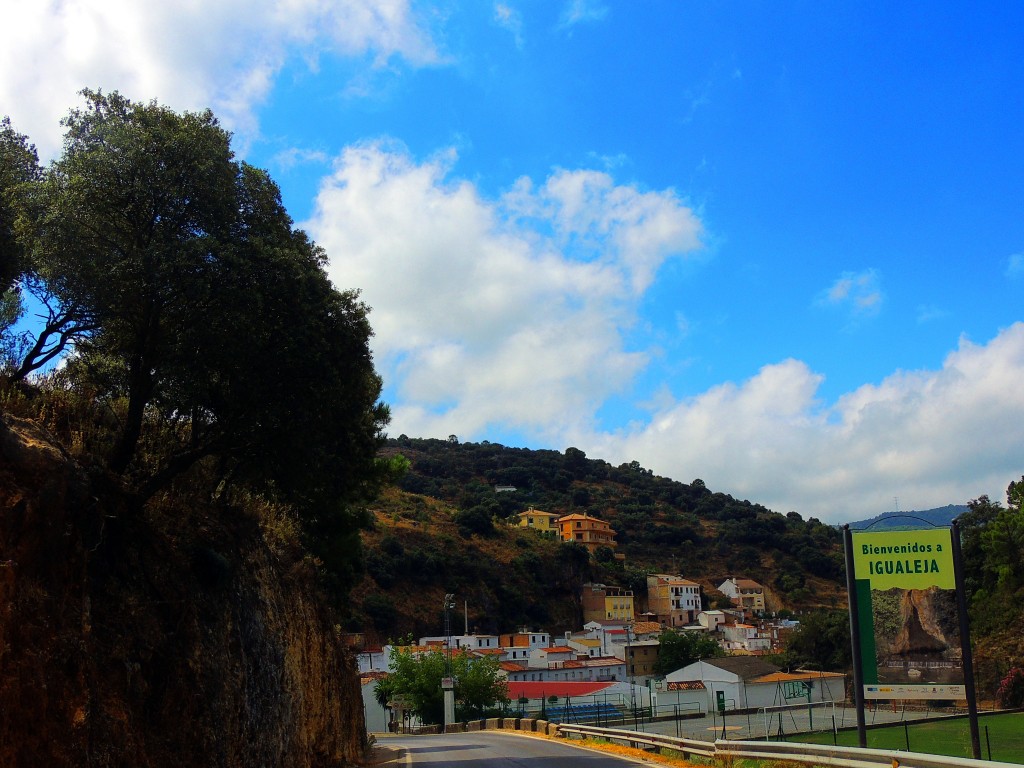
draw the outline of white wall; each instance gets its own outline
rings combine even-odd
[[[370,733],[382,733],[387,732],[387,724],[388,720],[387,711],[378,704],[375,697],[376,681],[361,685],[366,730]]]

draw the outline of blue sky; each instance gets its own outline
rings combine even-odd
[[[1019,301],[1024,279],[1024,7],[1014,4],[583,2],[225,0],[146,7],[130,0],[57,0],[11,6],[0,39],[0,109],[50,157],[60,148],[59,120],[87,85],[187,110],[210,106],[233,132],[239,156],[271,171],[295,220],[326,248],[337,286],[362,288],[376,333],[373,350],[394,415],[391,432],[563,450],[570,445],[617,464],[635,459],[660,474],[832,522],[967,501],[984,493],[1003,501],[1006,485],[1024,472],[1024,332]]]

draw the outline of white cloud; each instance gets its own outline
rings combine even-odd
[[[501,27],[509,31],[513,36],[517,48],[522,49],[524,43],[522,35],[522,16],[520,12],[506,3],[495,3],[494,8],[494,21]]]
[[[292,169],[299,165],[311,164],[318,165],[327,165],[331,159],[329,155],[322,151],[291,147],[275,154],[271,160],[272,165],[278,170],[287,171]]]
[[[846,308],[854,318],[874,316],[880,311],[883,300],[883,294],[880,285],[880,277],[876,269],[869,269],[858,273],[844,272],[830,287],[819,293],[815,303],[819,306],[832,306]]]
[[[917,308],[917,323],[922,325],[933,321],[945,318],[949,316],[949,312],[933,305],[919,305]]]
[[[378,66],[396,55],[415,65],[435,63],[439,56],[429,36],[411,12],[408,0],[336,0],[328,4],[315,0],[222,0],[211,4],[193,0],[171,3],[142,3],[131,0],[40,0],[7,4],[0,33],[0,101],[19,131],[30,136],[45,157],[54,154],[60,145],[60,121],[69,108],[81,104],[77,94],[84,87],[118,90],[135,100],[155,99],[176,109],[213,108],[228,127],[246,137],[257,132],[254,108],[266,97],[280,68],[299,44],[312,63],[319,52],[350,56],[372,55]]]
[[[647,361],[648,351],[626,349],[622,333],[632,322],[643,291],[663,260],[699,247],[700,222],[672,191],[646,192],[616,184],[606,173],[559,170],[538,187],[523,178],[501,199],[485,200],[470,182],[449,179],[455,158],[451,151],[419,164],[398,148],[375,144],[348,148],[338,160],[335,173],[322,184],[313,218],[305,225],[331,256],[330,274],[339,287],[358,286],[372,309],[375,359],[387,382],[398,394],[391,431],[418,435],[483,434],[488,426],[499,424],[548,438],[587,427],[602,401],[625,388]]]
[[[1007,260],[1006,275],[1011,278],[1014,279],[1024,276],[1024,252],[1012,254]]]
[[[699,396],[664,407],[647,423],[615,435],[573,435],[568,443],[615,463],[636,460],[660,474],[685,481],[699,477],[711,488],[757,501],[781,512],[792,510],[827,521],[863,519],[892,508],[892,497],[898,496],[904,509],[920,509],[965,502],[986,493],[999,501],[1008,482],[1021,474],[1024,433],[1015,427],[1024,420],[1024,323],[1016,323],[983,346],[964,339],[939,370],[895,373],[878,385],[865,385],[827,406],[814,397],[823,377],[795,359],[767,366],[746,382],[721,384]]]
[[[560,26],[564,28],[574,26],[579,23],[596,22],[601,21],[610,13],[607,6],[595,0],[570,0],[566,5],[561,15]]]

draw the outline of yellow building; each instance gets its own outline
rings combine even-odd
[[[615,586],[608,586],[601,584],[584,584],[581,598],[584,623],[595,621],[600,623],[611,622],[632,622],[634,618],[634,598],[632,590]]]
[[[528,528],[543,532],[550,532],[554,533],[556,529],[554,522],[560,515],[534,509],[532,506],[530,509],[517,515],[519,519],[518,526],[524,528]]]
[[[592,554],[601,547],[607,547],[614,550],[616,546],[615,537],[616,533],[607,522],[584,514],[575,513],[559,517],[556,522],[560,540],[567,542],[575,542],[583,545]]]

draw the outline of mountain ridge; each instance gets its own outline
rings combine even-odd
[[[895,511],[884,512],[874,517],[863,520],[847,523],[852,530],[890,530],[920,527],[920,523],[924,522],[934,527],[944,527],[950,525],[954,519],[968,511],[968,506],[964,504],[958,505],[950,504],[945,506],[925,510]],[[899,521],[906,520],[906,524]]]

